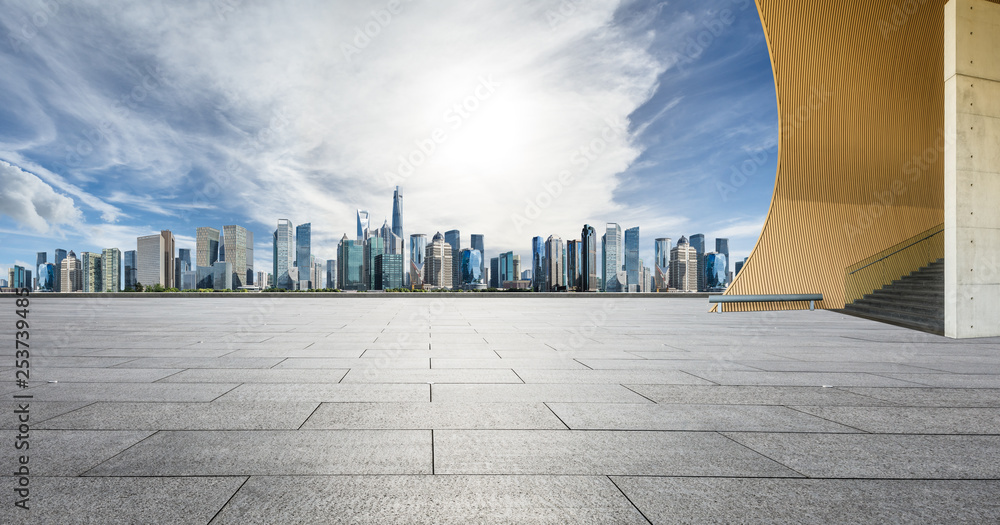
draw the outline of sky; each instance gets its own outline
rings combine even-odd
[[[391,218],[393,189],[398,185],[404,198],[404,235],[460,229],[464,248],[473,233],[485,235],[486,257],[511,250],[527,258],[533,236],[579,239],[583,224],[592,224],[601,236],[608,221],[640,229],[641,257],[652,268],[654,239],[705,233],[710,250],[716,237],[730,238],[731,260],[746,258],[759,236],[773,193],[777,154],[778,120],[773,77],[759,17],[752,0],[372,0],[319,0],[315,1],[217,0],[194,2],[52,0],[0,2],[0,269],[19,264],[33,270],[36,252],[73,251],[135,250],[137,237],[171,229],[180,248],[194,248],[196,227],[240,224],[255,233],[255,270],[271,271],[271,235],[279,218],[312,225],[313,255],[333,260],[341,236],[356,237],[356,209],[369,210],[374,227]]]

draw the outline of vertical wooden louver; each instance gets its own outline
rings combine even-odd
[[[817,308],[836,309],[845,307],[845,268],[944,222],[944,0],[870,0],[862,1],[756,0],[767,42],[774,73],[780,124],[779,155],[775,190],[764,228],[744,268],[727,291],[727,295],[760,294],[823,293],[824,299]],[[804,303],[769,303],[761,304],[725,304],[724,311],[741,311],[808,308]]]

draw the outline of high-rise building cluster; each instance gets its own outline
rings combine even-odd
[[[257,289],[311,290],[329,288],[358,291],[380,291],[407,288],[415,290],[463,290],[508,289],[547,292],[667,292],[724,291],[747,260],[736,262],[735,272],[730,271],[728,238],[716,238],[715,251],[707,252],[704,234],[682,236],[674,246],[670,238],[655,239],[652,269],[640,257],[640,227],[624,229],[617,223],[606,223],[599,241],[596,227],[584,224],[579,239],[564,239],[557,234],[532,238],[530,257],[522,266],[521,256],[509,251],[487,260],[483,234],[472,234],[464,247],[459,229],[435,233],[428,242],[428,234],[414,233],[405,237],[403,223],[403,198],[397,185],[393,195],[391,226],[387,219],[380,227],[373,227],[369,210],[356,210],[356,235],[352,239],[345,233],[336,247],[336,259],[325,261],[315,258],[311,223],[293,225],[289,219],[279,219],[272,235],[272,272],[254,271],[254,233],[243,226],[197,227],[193,259],[191,249],[177,248],[174,236],[169,230],[137,238],[135,251],[108,248],[98,253],[55,250],[52,263],[45,252],[39,252],[33,270],[16,265],[7,272],[7,286],[54,292],[113,292],[148,287],[185,290],[206,289],[224,290]]]

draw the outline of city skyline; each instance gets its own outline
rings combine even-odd
[[[524,239],[539,235],[574,238],[581,225],[615,221],[627,227],[641,225],[646,239],[700,231],[711,237],[730,237],[733,261],[747,256],[760,230],[772,190],[777,124],[773,81],[757,14],[743,2],[719,0],[695,3],[603,2],[577,4],[574,13],[560,14],[558,2],[436,8],[406,1],[372,43],[344,56],[344,47],[383,5],[330,7],[321,13],[248,3],[220,14],[207,5],[167,10],[134,5],[119,17],[102,5],[61,5],[36,36],[5,56],[8,72],[0,87],[15,108],[33,108],[0,116],[0,169],[5,187],[22,200],[0,207],[0,263],[29,264],[37,252],[63,245],[94,254],[108,246],[127,251],[133,239],[165,229],[174,231],[178,247],[194,248],[196,227],[239,224],[255,235],[253,268],[271,268],[270,236],[275,216],[311,225],[316,258],[335,259],[336,241],[353,230],[355,210],[369,210],[373,227],[393,216],[389,195],[398,184],[406,197],[406,235],[457,229],[480,233],[488,239],[484,260],[512,250],[526,256]],[[264,32],[275,36],[274,50],[252,48],[262,56],[288,55],[328,66],[330,78],[289,69],[282,83],[270,82],[257,65],[240,60],[226,44],[189,47],[215,30],[234,38]],[[81,15],[104,38],[134,42],[135,46],[109,46],[78,64],[66,62],[66,50],[82,37],[72,17]],[[319,94],[344,86],[343,77],[361,67],[401,74],[401,87],[380,87],[366,74],[334,100]],[[301,50],[280,30],[291,23],[320,27],[329,51]],[[432,35],[469,28],[465,49],[439,45]],[[141,36],[152,19],[179,37],[151,41]],[[33,91],[25,87],[38,78],[53,79],[48,88]],[[421,146],[434,152],[410,173],[406,164],[421,159]],[[508,45],[488,36],[498,31],[517,36]],[[653,260],[653,245],[642,243],[640,259]],[[31,19],[29,8],[11,5],[12,12]],[[378,108],[364,100],[368,93],[378,93]],[[609,59],[624,53],[633,61],[621,64]],[[433,139],[439,127],[448,140]]]

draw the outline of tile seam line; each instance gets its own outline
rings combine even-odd
[[[648,523],[652,525],[653,523],[646,515],[631,499],[610,475],[605,475],[606,478],[618,489],[622,496],[626,498],[629,503],[646,521]]]
[[[810,477],[789,466],[766,455],[761,452],[754,449],[747,445],[740,442],[723,432],[717,432],[715,433],[746,449],[774,463],[783,467],[791,472],[793,472],[806,479],[811,479]]]
[[[217,511],[213,516],[207,523],[207,525],[211,525],[219,516],[223,511],[250,480],[252,476],[248,475],[237,489],[233,492],[227,500]]]
[[[161,431],[157,430],[152,432],[147,436],[141,439],[115,454],[96,464],[80,473],[77,477],[90,477],[86,474],[117,457],[125,453],[134,447],[160,433]]]
[[[817,406],[818,405],[782,405],[786,408],[805,415],[823,420],[837,425],[856,430],[863,434],[875,434],[874,432],[868,431],[843,423],[836,421],[796,408],[799,407]],[[822,406],[818,406],[820,408],[826,408]],[[889,407],[893,409],[898,407]]]

